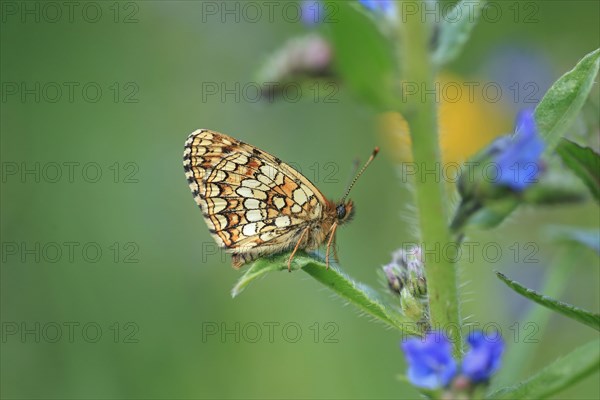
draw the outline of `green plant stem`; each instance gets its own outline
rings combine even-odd
[[[455,354],[460,357],[462,344],[460,327],[459,302],[457,287],[456,267],[448,258],[442,256],[444,247],[452,241],[448,225],[447,211],[444,204],[447,200],[444,184],[436,173],[428,173],[415,180],[416,198],[425,265],[428,290],[430,317],[433,329],[440,329],[446,332],[454,345]],[[440,156],[435,98],[434,94],[425,95],[425,91],[434,89],[434,70],[429,53],[430,28],[420,19],[420,13],[413,15],[401,15],[397,16],[404,22],[399,24],[400,62],[402,66],[402,78],[408,84],[418,86],[417,95],[402,99],[408,103],[403,105],[403,114],[409,125],[411,135],[413,159],[421,171],[440,171]]]

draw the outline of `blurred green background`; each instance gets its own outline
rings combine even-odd
[[[257,22],[248,21],[242,14],[222,15],[224,7],[234,9],[236,2],[155,1],[78,3],[71,18],[62,2],[60,18],[42,2],[2,2],[1,38],[2,267],[1,272],[1,394],[3,398],[416,398],[417,392],[396,377],[406,371],[397,333],[363,317],[303,273],[272,274],[249,288],[235,300],[228,293],[241,272],[231,269],[229,256],[218,253],[188,189],[181,163],[183,141],[197,127],[225,132],[294,163],[330,198],[340,198],[356,157],[364,159],[377,144],[382,153],[351,194],[358,208],[355,220],[338,234],[341,267],[354,278],[379,288],[376,269],[390,261],[390,252],[414,238],[412,197],[395,172],[396,148],[379,133],[381,117],[342,84],[330,103],[306,93],[301,101],[256,102],[242,95],[206,96],[206,82],[230,87],[255,83],[256,70],[288,39],[312,29],[275,14],[272,22],[265,15]],[[499,229],[476,236],[476,241],[499,243],[504,255],[491,265],[476,251],[476,259],[461,264],[461,280],[465,282],[463,313],[471,322],[500,328],[509,347],[531,333],[536,350],[524,376],[597,335],[588,328],[559,316],[553,316],[547,330],[534,332],[514,325],[531,306],[497,280],[491,270],[498,269],[534,288],[540,288],[544,274],[560,247],[543,237],[548,223],[596,227],[600,216],[595,203],[540,210],[523,209]],[[534,81],[540,88],[538,100],[549,85],[583,56],[600,45],[598,1],[534,2],[526,9],[514,2],[497,2],[504,14],[496,21],[481,21],[463,54],[446,72],[460,79],[523,84]],[[561,300],[597,311],[600,307],[598,258],[584,251],[573,266]],[[510,131],[515,112],[522,106],[506,95],[500,103],[468,105],[457,117],[468,126],[480,106],[497,109],[497,124],[480,125],[482,136]],[[599,398],[598,372],[562,394],[558,398]],[[532,241],[538,250],[532,263],[525,263],[508,248],[516,241],[520,247]],[[449,144],[456,149],[478,139],[459,135]],[[511,5],[524,13],[535,12],[535,21],[526,23],[522,13],[516,20]],[[219,15],[206,15],[206,3],[217,4]],[[589,103],[598,104],[597,87]],[[220,332],[209,336],[206,329],[216,327]],[[263,335],[255,340],[257,325]]]

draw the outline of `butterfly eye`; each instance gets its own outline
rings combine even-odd
[[[336,210],[337,212],[338,219],[342,219],[344,218],[346,214],[346,210],[345,205],[341,204],[339,205],[338,205]]]

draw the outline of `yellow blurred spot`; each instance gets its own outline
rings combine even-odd
[[[444,73],[438,80],[439,115],[438,120],[440,132],[440,146],[443,163],[461,163],[487,145],[496,137],[512,132],[512,120],[508,112],[500,101],[492,102],[486,98],[486,94],[483,88],[485,83],[481,82],[477,85],[472,81],[466,82],[461,78]],[[396,161],[402,162],[412,161],[410,133],[407,122],[401,114],[396,112],[387,112],[380,116],[380,131],[384,144],[388,149],[388,154],[393,154]]]

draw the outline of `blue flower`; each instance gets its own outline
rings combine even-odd
[[[360,3],[366,8],[374,12],[378,12],[388,16],[393,17],[396,11],[395,6],[395,0],[359,0]]]
[[[504,349],[504,343],[499,334],[493,340],[485,335],[482,331],[475,331],[470,333],[467,340],[470,346],[470,350],[464,357],[462,365],[462,373],[470,379],[472,383],[486,382],[490,379],[491,375],[499,369],[501,357]]]
[[[401,345],[405,355],[409,367],[407,375],[412,384],[419,387],[429,389],[435,389],[447,386],[450,382],[456,373],[457,368],[456,363],[452,356],[452,346],[446,336],[438,332],[429,332],[424,339],[420,338],[411,338],[404,341]]]
[[[502,148],[495,157],[494,161],[498,169],[498,177],[494,181],[495,185],[506,186],[516,191],[522,191],[535,182],[541,167],[540,158],[544,150],[545,145],[542,139],[539,137],[534,116],[532,110],[525,110],[518,115],[516,131],[510,141],[503,142]]]

